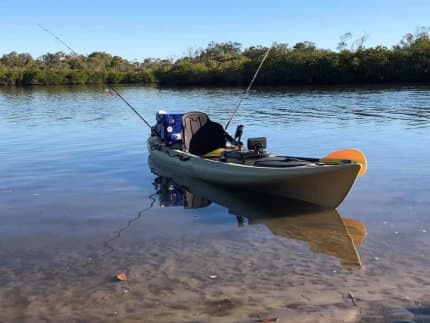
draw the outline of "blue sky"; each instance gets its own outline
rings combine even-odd
[[[22,1],[0,0],[0,55],[13,51],[28,52],[37,57],[47,52],[68,51],[63,45],[36,25],[41,24],[60,37],[72,48],[79,53],[88,54],[94,51],[103,51],[132,60],[150,57],[177,58],[185,54],[189,48],[206,47],[210,41],[238,41],[245,47],[253,45],[269,45],[275,41],[293,45],[300,41],[313,41],[321,48],[335,49],[340,35],[350,31],[353,35],[352,41],[363,35],[369,35],[366,46],[381,44],[390,47],[398,43],[404,34],[415,31],[418,26],[430,26],[430,0],[390,0],[362,0],[358,1],[338,0],[313,0],[290,1],[286,0],[244,1],[225,0],[211,1],[162,1],[135,1],[127,0],[119,1],[79,0],[69,1],[35,0]]]

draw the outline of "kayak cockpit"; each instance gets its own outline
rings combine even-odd
[[[168,146],[194,155],[201,156],[220,148],[225,148],[229,145],[235,145],[234,140],[224,129],[220,124],[212,121],[207,114],[200,112],[176,113],[168,113],[164,111],[159,111],[156,116],[157,124],[152,128],[153,135],[159,136],[162,141]]]

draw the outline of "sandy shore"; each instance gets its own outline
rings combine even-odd
[[[2,251],[0,302],[0,322],[239,322],[256,322],[276,317],[279,322],[326,322],[391,321],[390,317],[412,315],[416,319],[430,319],[428,311],[430,303],[430,278],[428,274],[428,261],[425,256],[430,245],[418,240],[413,253],[399,253],[387,244],[383,255],[375,255],[376,250],[381,250],[381,242],[368,238],[359,250],[364,268],[345,269],[336,257],[311,252],[307,242],[274,236],[264,225],[255,225],[229,231],[177,235],[163,239],[139,237],[139,231],[144,224],[140,222],[129,236],[113,242],[114,250],[104,248],[99,238],[92,241],[73,241],[73,248],[68,240],[49,247],[35,245],[24,250]],[[119,271],[125,271],[130,279],[123,282],[112,282],[112,276]]]

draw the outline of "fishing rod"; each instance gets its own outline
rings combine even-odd
[[[113,94],[110,92],[113,92],[124,102],[136,113],[141,120],[143,120],[146,125],[152,130],[153,130],[151,126],[137,111],[113,86],[108,87],[109,94]],[[51,35],[65,46],[71,51],[72,55],[78,55],[76,51],[75,51],[66,43],[59,37],[40,24],[37,24],[41,29],[45,31]]]
[[[60,37],[53,33],[45,27],[40,24],[37,24],[41,29],[48,33],[60,42],[66,47],[70,50],[72,55],[78,55],[77,52],[72,49],[68,44],[63,41]]]
[[[122,95],[112,86],[110,86],[108,90],[110,90],[114,92],[122,101],[126,103],[128,107],[130,107],[141,120],[152,130],[153,130],[151,125],[140,115],[137,111]]]
[[[231,122],[235,116],[243,100],[245,99],[249,92],[257,76],[267,57],[273,45],[271,45],[267,50],[263,58],[254,75],[246,91],[242,96],[235,109],[231,117],[227,123],[224,129],[227,130]]]

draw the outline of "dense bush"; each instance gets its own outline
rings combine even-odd
[[[189,55],[178,60],[146,59],[142,62],[131,62],[120,57],[101,52],[94,52],[87,56],[81,55],[68,55],[62,52],[48,53],[36,59],[29,54],[12,52],[4,55],[0,58],[0,85],[67,84],[120,83],[156,83],[174,85],[247,85],[255,72],[267,48],[259,46],[242,50],[241,45],[235,42],[219,43],[211,42],[206,49],[190,51]],[[415,35],[407,34],[399,44],[390,49],[382,46],[364,48],[364,41],[354,48],[348,49],[344,37],[339,44],[338,51],[319,49],[311,42],[298,43],[291,48],[284,44],[275,44],[256,82],[257,85],[292,85],[315,84],[372,83],[407,82],[430,82],[430,39],[426,28],[421,28]]]

